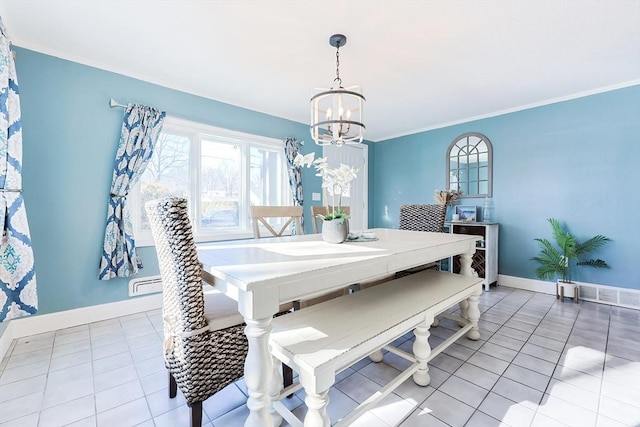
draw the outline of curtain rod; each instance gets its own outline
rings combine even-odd
[[[127,108],[127,105],[123,105],[118,103],[115,99],[111,98],[109,102],[109,106],[113,108],[114,107]]]

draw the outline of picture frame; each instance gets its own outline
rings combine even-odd
[[[459,221],[470,222],[476,222],[477,214],[477,206],[473,205],[455,205],[455,214],[457,214],[459,218]]]

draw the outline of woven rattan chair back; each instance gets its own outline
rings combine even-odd
[[[430,232],[443,232],[446,212],[446,205],[430,204],[411,204],[400,206],[400,213],[399,228],[403,230],[408,230]]]
[[[274,238],[282,236],[291,224],[295,222],[295,228],[296,234],[305,234],[302,226],[303,206],[251,206],[251,216],[252,220],[254,237],[259,238],[263,237],[260,232],[260,225],[264,226]],[[268,221],[273,218],[282,218],[285,222],[278,231]]]
[[[321,232],[321,226],[322,220],[317,217],[319,215],[326,215],[333,210],[333,206],[311,206],[311,212],[313,221],[312,222],[312,227],[314,235]],[[341,206],[342,211],[348,215],[350,215],[350,206]]]
[[[204,314],[204,299],[201,270],[191,226],[187,212],[187,200],[182,198],[167,198],[149,202],[145,205],[156,247],[163,287],[164,360],[170,375],[170,398],[175,396],[175,385],[171,384],[173,378],[192,410],[191,426],[201,425],[202,402],[215,393],[243,376],[244,362],[248,347],[242,324],[211,332]]]

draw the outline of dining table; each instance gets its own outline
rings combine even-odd
[[[363,238],[338,244],[324,242],[320,234],[226,241],[198,244],[198,256],[204,272],[210,276],[214,287],[238,302],[238,309],[246,323],[245,331],[249,346],[244,373],[248,394],[247,405],[249,413],[244,427],[270,427],[280,425],[281,419],[270,402],[280,394],[281,383],[277,364],[273,363],[269,348],[269,339],[272,318],[283,304],[315,297],[355,284],[378,280],[404,270],[459,255],[461,262],[461,274],[472,275],[471,261],[479,236],[378,228],[367,231],[368,240]]]

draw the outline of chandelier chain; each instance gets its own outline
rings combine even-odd
[[[342,82],[339,73],[339,67],[340,63],[339,56],[339,50],[340,44],[338,43],[336,47],[336,79],[334,79],[334,82],[337,81],[339,86],[340,88],[342,84]]]

